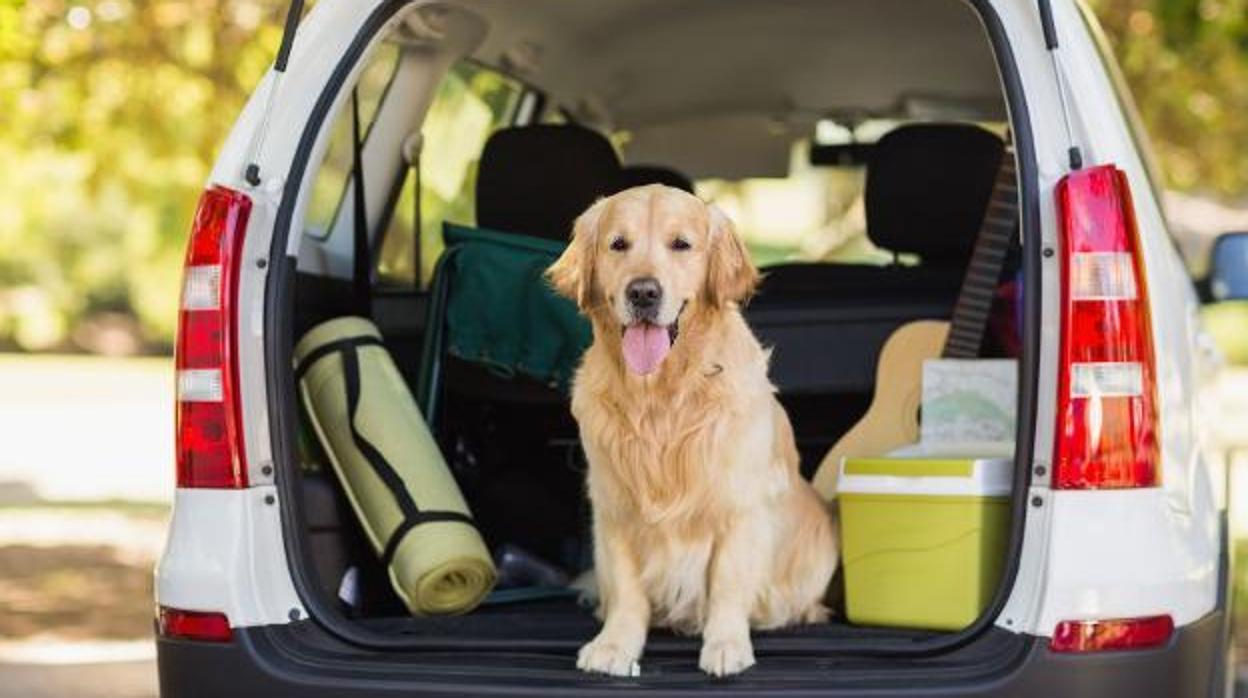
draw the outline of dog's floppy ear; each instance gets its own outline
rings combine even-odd
[[[716,205],[708,204],[709,224],[709,251],[706,290],[709,303],[716,307],[722,307],[731,302],[742,302],[752,294],[759,279],[759,273],[750,259],[748,251],[729,218]]]
[[[574,224],[571,241],[560,257],[546,270],[545,275],[557,293],[574,301],[582,311],[588,311],[592,302],[595,249],[598,222],[605,207],[606,199],[600,199],[577,218]]]

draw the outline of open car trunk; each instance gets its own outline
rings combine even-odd
[[[689,87],[674,77],[655,90],[616,98],[612,118],[590,129],[620,137],[624,163],[662,163],[709,197],[736,197],[737,215],[753,217],[748,194],[756,179],[793,177],[794,161],[808,174],[822,167],[866,168],[866,237],[889,260],[857,261],[801,253],[801,243],[781,251],[750,236],[767,224],[748,223],[743,231],[768,275],[745,313],[755,333],[774,350],[772,376],[796,432],[804,476],[811,477],[826,452],[866,412],[881,380],[875,363],[889,334],[910,321],[951,318],[997,167],[975,169],[953,157],[962,147],[899,146],[903,161],[877,165],[897,174],[937,163],[951,173],[922,192],[940,210],[948,199],[971,202],[950,216],[975,219],[956,243],[915,241],[905,231],[923,227],[921,219],[895,217],[915,195],[913,183],[872,173],[871,145],[899,126],[956,122],[1012,139],[1017,152],[1021,226],[999,274],[1002,326],[987,330],[979,355],[1017,358],[1019,369],[1016,449],[1029,453],[1037,314],[1038,250],[1027,234],[1037,217],[1030,137],[1008,51],[990,7],[977,2],[900,15],[894,4],[790,2],[780,12],[762,1],[687,2],[663,17],[673,25],[646,31],[658,17],[658,3],[604,2],[598,20],[559,2],[507,3],[462,1],[446,6],[484,21],[486,35],[463,57],[517,70],[515,47],[529,37],[508,23],[548,21],[552,34],[599,36],[604,42],[593,64],[576,64],[576,42],[551,46],[551,67],[531,77],[552,82],[535,107],[516,111],[501,128],[589,118],[574,102],[596,79],[655,80],[695,26],[722,45],[748,44],[757,53],[797,45],[781,58],[716,67],[694,57],[684,66],[692,83],[708,85],[690,100],[759,92],[753,112],[738,116],[693,104],[681,115],[666,100]],[[584,460],[566,400],[566,387],[517,372],[511,375],[429,342],[439,303],[428,238],[441,238],[443,224],[513,229],[484,200],[521,198],[517,190],[483,192],[484,164],[480,165],[473,209],[445,205],[441,219],[424,212],[413,243],[392,246],[385,219],[372,226],[371,246],[384,267],[389,248],[419,251],[410,288],[382,288],[378,269],[368,312],[381,331],[386,348],[429,418],[429,426],[491,553],[499,555],[505,546],[541,560],[571,579],[592,567]],[[574,592],[492,597],[464,615],[413,616],[405,609],[300,410],[293,370],[274,377],[271,387],[278,468],[290,561],[307,608],[329,633],[322,649],[364,661],[393,661],[470,650],[478,661],[519,668],[571,671],[575,650],[595,635],[600,623]],[[999,591],[981,618],[960,632],[874,627],[847,622],[839,572],[829,596],[834,616],[830,622],[754,634],[761,673],[837,672],[837,681],[901,679],[906,668],[962,676],[969,669],[1003,671],[1026,649],[1022,637],[991,627],[1013,577],[1021,536],[1025,459],[1016,459],[1010,530]],[[292,366],[292,347],[307,330],[330,318],[362,312],[349,277],[352,199],[348,185],[324,239],[306,238],[297,273],[292,263],[269,294],[270,366]],[[654,681],[681,681],[696,665],[698,639],[652,630],[644,655],[662,668]],[[776,103],[766,85],[784,83],[816,108],[793,108],[779,165],[773,147],[752,158],[727,155],[780,128],[762,105]],[[373,189],[390,189],[384,215],[397,218],[409,203],[398,199],[411,181],[405,168]],[[381,125],[404,71],[401,57],[375,108]],[[824,121],[849,131],[849,138],[820,144],[814,135]],[[964,99],[917,98],[951,80]],[[559,228],[560,200],[531,227]],[[900,41],[920,46],[907,60],[880,49]],[[364,155],[384,147],[385,130],[379,126],[369,133]],[[617,25],[623,39],[611,43],[597,33]],[[921,71],[935,54],[945,63],[935,74]],[[559,179],[542,176],[545,188],[559,190]],[[845,72],[846,53],[861,70]],[[554,239],[539,229],[518,232]],[[274,249],[287,249],[280,230]],[[327,131],[335,115],[321,113]]]

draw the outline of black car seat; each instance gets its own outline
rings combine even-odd
[[[476,192],[477,226],[487,229],[564,241],[569,238],[574,220],[598,198],[614,192],[621,167],[618,157],[609,141],[596,131],[574,125],[535,125],[499,130],[487,141],[480,160]]]
[[[763,342],[774,346],[772,377],[783,392],[809,394],[869,393],[874,386],[877,353],[894,329],[913,320],[950,317],[1005,148],[1002,139],[979,126],[960,124],[921,124],[899,127],[878,140],[867,165],[865,199],[868,237],[877,245],[893,252],[917,254],[920,264],[876,266],[820,263],[788,264],[767,268],[759,292],[747,308],[748,318]]]
[[[879,246],[898,253],[915,253],[920,259],[918,266],[876,266],[817,263],[784,265],[768,268],[758,295],[745,310],[751,325],[764,344],[773,346],[771,376],[790,415],[808,476],[830,447],[865,411],[875,387],[878,353],[890,334],[905,323],[922,319],[945,319],[951,315],[1004,151],[1001,138],[977,126],[954,124],[905,125],[882,137],[868,159],[865,198],[868,237]]]
[[[868,160],[865,187],[866,235],[875,245],[897,254],[912,253],[921,259],[917,266],[894,264],[886,266],[813,263],[787,264],[770,267],[760,290],[760,301],[814,297],[831,303],[867,305],[909,298],[928,300],[938,299],[953,307],[1005,147],[1003,141],[991,132],[972,124],[907,124],[888,133],[875,144]]]
[[[622,191],[633,187],[654,184],[661,184],[683,190],[690,193],[694,193],[694,183],[689,177],[672,168],[658,165],[632,165],[621,168],[613,191]]]
[[[613,192],[621,169],[618,157],[608,140],[599,133],[580,126],[559,124],[518,127],[500,130],[491,136],[484,147],[479,165],[476,192],[477,227],[489,230],[565,242],[569,239],[575,219],[597,199]],[[501,377],[478,365],[449,356],[438,356],[440,377],[435,381],[449,391],[506,402],[550,402],[561,397],[548,386],[519,375],[509,378]]]

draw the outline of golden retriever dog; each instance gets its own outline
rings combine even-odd
[[[571,406],[588,460],[588,491],[592,503],[596,570],[603,628],[578,654],[579,669],[622,676],[635,672],[650,626],[667,626],[680,633],[702,634],[700,669],[717,676],[739,673],[755,663],[749,630],[825,621],[828,613],[822,600],[838,561],[834,525],[817,492],[802,478],[792,428],[767,375],[769,355],[749,330],[738,305],[751,294],[759,275],[725,214],[684,191],[657,184],[627,190],[597,202],[576,221],[570,246],[546,273],[556,291],[574,300],[592,322],[594,338],[575,377]]]

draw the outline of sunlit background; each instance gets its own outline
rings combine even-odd
[[[0,695],[154,695],[151,642],[151,566],[160,546],[172,485],[172,373],[169,359],[184,242],[193,206],[227,129],[275,53],[286,3],[275,0],[0,0],[0,443]],[[1165,178],[1171,224],[1194,270],[1199,273],[1213,235],[1248,228],[1248,18],[1247,0],[1099,0],[1092,3],[1109,33],[1150,134]],[[1223,386],[1222,432],[1248,450],[1248,305],[1224,304],[1206,309],[1207,319],[1232,367]],[[752,212],[769,210],[766,183],[755,193]],[[1248,506],[1240,507],[1235,531],[1248,538]],[[1248,505],[1248,480],[1233,495]],[[771,207],[792,211],[781,197]]]

